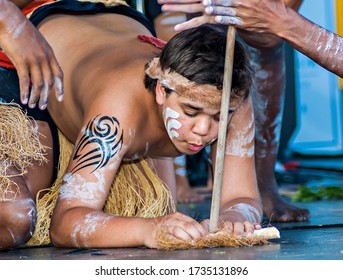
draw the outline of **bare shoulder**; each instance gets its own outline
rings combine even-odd
[[[85,104],[85,114],[83,124],[87,123],[96,116],[100,116],[114,120],[116,128],[123,131],[124,141],[124,145],[129,145],[132,141],[132,137],[136,137],[138,134],[142,135],[142,131],[144,127],[148,127],[149,120],[151,116],[150,109],[153,113],[155,111],[151,109],[154,107],[152,94],[147,91],[143,85],[140,86],[139,83],[131,82],[126,83],[119,78],[119,80],[115,79],[111,82],[104,88],[95,94],[94,98],[88,98],[88,100]]]

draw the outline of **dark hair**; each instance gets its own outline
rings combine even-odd
[[[199,27],[183,31],[176,35],[169,41],[160,54],[160,63],[162,70],[169,68],[199,85],[204,84],[208,84],[216,86],[220,90],[222,90],[223,84],[224,69],[227,32],[222,28],[216,25],[206,24]],[[249,55],[246,48],[240,41],[235,40],[234,60],[232,82],[232,98],[246,98],[249,94],[253,76],[253,71],[250,62]],[[153,79],[146,75],[145,80],[145,86],[149,91],[154,92],[157,80]]]

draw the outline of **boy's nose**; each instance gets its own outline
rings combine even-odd
[[[193,129],[193,132],[199,135],[203,136],[208,135],[208,134],[210,130],[210,121],[203,119],[198,121],[197,121]]]

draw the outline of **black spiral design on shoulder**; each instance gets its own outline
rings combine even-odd
[[[75,173],[80,170],[87,167],[93,167],[91,173],[105,166],[109,161],[113,157],[119,152],[123,144],[123,131],[120,127],[119,121],[114,117],[97,115],[97,116],[90,120],[85,128],[84,134],[76,145],[73,159],[76,163],[75,167],[71,171],[71,173]],[[87,148],[91,145],[91,149]]]

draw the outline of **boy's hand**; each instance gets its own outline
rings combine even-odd
[[[190,242],[195,241],[201,237],[206,236],[207,232],[203,226],[195,220],[190,217],[180,213],[176,212],[154,219],[153,220],[153,225],[154,227],[152,233],[148,239],[145,244],[147,247],[154,248],[158,248],[158,238],[163,234],[166,238],[175,239],[182,241]]]

